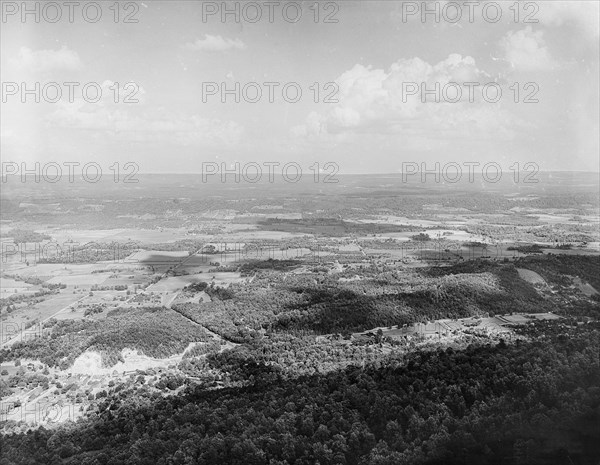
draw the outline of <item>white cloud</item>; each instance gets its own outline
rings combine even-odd
[[[219,35],[215,36],[206,34],[204,39],[198,39],[192,43],[186,43],[184,47],[189,50],[211,52],[223,52],[231,50],[245,50],[247,47],[241,40],[237,39],[224,38]]]
[[[516,32],[510,31],[501,39],[500,44],[505,60],[510,63],[513,69],[521,71],[535,71],[556,69],[557,64],[550,54],[543,37],[543,31],[533,31],[530,25],[524,29]]]
[[[77,53],[64,46],[57,50],[39,50],[35,51],[25,47],[20,47],[17,59],[13,60],[12,65],[20,71],[31,72],[37,73],[58,70],[67,70],[71,71],[81,69],[82,63]]]
[[[419,58],[403,59],[393,63],[388,71],[366,67],[358,64],[341,75],[336,81],[339,86],[339,102],[323,113],[311,112],[303,124],[291,129],[292,137],[320,138],[340,135],[359,134],[398,135],[415,140],[421,140],[425,137],[442,138],[470,137],[473,133],[490,135],[494,137],[512,137],[510,128],[515,123],[499,105],[481,101],[481,87],[488,82],[493,82],[489,75],[477,68],[473,57],[450,54],[447,59],[432,65]],[[428,96],[424,104],[420,91],[411,96],[408,87],[412,83],[430,90],[439,85],[440,92],[437,103],[434,96]],[[453,83],[457,83],[463,97],[455,103],[448,102],[441,91],[448,83],[454,89]],[[475,92],[473,102],[469,102],[469,92],[465,82],[477,82],[482,83]],[[451,99],[455,96],[448,91]]]

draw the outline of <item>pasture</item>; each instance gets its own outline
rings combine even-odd
[[[533,271],[521,268],[517,268],[517,271],[520,278],[526,281],[531,284],[536,285],[545,285],[546,283],[544,279],[537,273]]]

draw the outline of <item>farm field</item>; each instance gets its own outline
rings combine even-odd
[[[82,298],[82,295],[65,292],[56,295],[52,295],[43,301],[29,307],[23,308],[19,308],[10,314],[4,315],[1,322],[4,333],[2,336],[2,345],[11,344],[20,339],[20,334],[28,334],[27,325],[36,323],[29,332],[33,334],[39,334],[39,324],[60,312],[65,311],[67,307]]]
[[[1,298],[6,298],[12,295],[16,295],[33,292],[31,290],[33,285],[22,281],[18,281],[13,279],[8,278],[0,277],[0,286]]]
[[[517,268],[517,271],[520,277],[526,281],[532,284],[545,285],[546,283],[544,279],[537,273],[533,271],[521,268]]]

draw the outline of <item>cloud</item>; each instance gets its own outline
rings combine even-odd
[[[231,50],[245,50],[247,47],[241,40],[237,39],[224,38],[219,35],[215,36],[206,34],[204,39],[198,39],[192,43],[186,43],[184,47],[189,50],[195,51],[214,52],[223,52]]]
[[[530,25],[524,29],[516,32],[510,31],[500,40],[500,47],[504,55],[505,60],[510,63],[513,69],[520,71],[538,71],[555,69],[558,65],[556,61],[552,58],[543,38],[543,31],[538,31],[534,32]]]
[[[64,46],[57,50],[39,50],[35,51],[25,47],[20,47],[17,59],[12,63],[16,68],[22,71],[37,73],[58,70],[68,70],[70,71],[82,69],[82,63],[77,53]]]
[[[311,112],[304,123],[291,129],[291,136],[298,138],[318,138],[354,134],[399,135],[409,139],[470,137],[475,132],[496,137],[512,137],[510,128],[515,123],[499,105],[486,102],[481,98],[481,86],[495,81],[486,73],[478,68],[473,57],[451,54],[445,60],[432,65],[419,58],[402,59],[392,64],[387,72],[381,69],[374,69],[358,64],[341,75],[336,81],[339,86],[338,98],[339,102],[323,113]],[[421,92],[411,95],[407,86],[413,83],[428,90],[439,88],[438,101],[431,95],[423,104]],[[453,82],[460,86],[461,98],[454,103],[450,103],[443,97],[442,90],[448,84],[448,89],[455,88]],[[465,82],[481,82],[473,97],[473,101],[469,103],[469,92]]]

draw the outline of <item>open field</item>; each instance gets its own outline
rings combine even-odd
[[[26,277],[35,277],[43,280],[63,276],[68,276],[85,275],[97,270],[101,270],[107,265],[94,263],[86,264],[63,263],[49,264],[42,264],[38,263],[27,266],[24,264],[20,264],[17,266],[7,266],[6,271],[10,273],[14,273]]]
[[[63,274],[59,275],[47,280],[46,283],[51,284],[64,284],[70,287],[75,286],[84,286],[101,285],[110,275],[110,273],[95,273],[93,274],[75,274],[69,275]]]
[[[60,312],[67,311],[68,307],[83,297],[78,294],[74,294],[65,292],[55,295],[51,295],[45,300],[30,307],[19,308],[10,314],[3,316],[1,324],[3,331],[1,345],[9,345],[17,341],[22,339],[22,334],[39,334],[39,325],[51,317],[56,315]],[[28,330],[26,326],[35,322],[35,325]]]
[[[537,273],[533,271],[521,268],[517,268],[518,273],[521,278],[530,283],[536,285],[534,284],[544,285],[546,284],[545,280]]]
[[[16,295],[31,292],[32,285],[28,283],[21,281],[17,281],[13,279],[8,278],[0,277],[0,288],[1,298],[6,298],[12,295]]]

